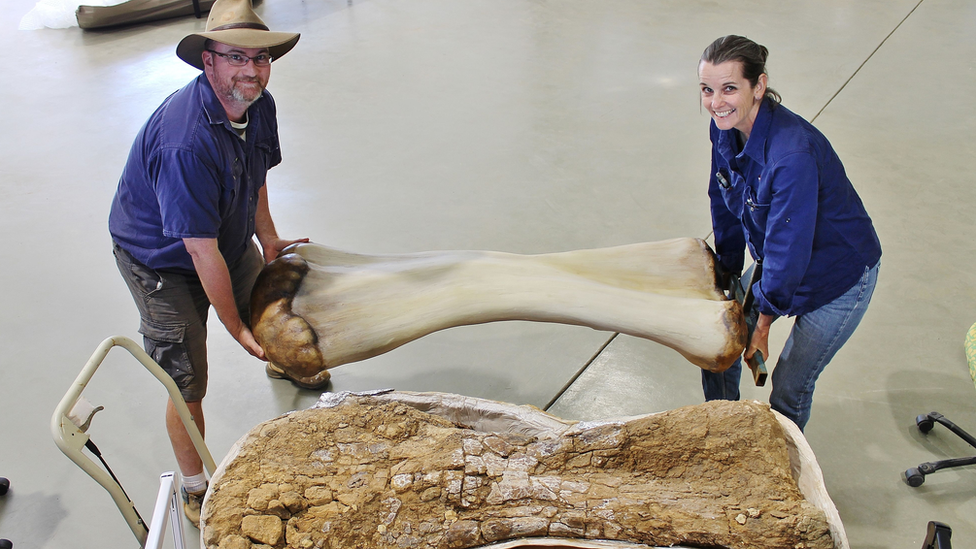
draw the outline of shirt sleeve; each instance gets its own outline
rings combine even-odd
[[[159,205],[164,235],[171,238],[214,238],[218,236],[221,223],[219,206],[222,192],[222,185],[215,165],[191,151],[181,148],[174,147],[162,149],[152,161],[152,172],[154,176],[154,188]]]
[[[817,215],[819,186],[819,169],[813,154],[809,152],[796,152],[779,159],[765,175],[769,179],[771,191],[770,203],[766,223],[764,245],[763,274],[754,291],[759,312],[783,316],[791,314],[794,295],[807,270],[811,259]]]
[[[719,261],[725,268],[734,273],[741,273],[744,265],[744,258],[746,242],[742,225],[738,217],[729,210],[723,196],[723,191],[716,177],[718,166],[716,159],[717,153],[713,145],[711,168],[708,191],[716,252]]]

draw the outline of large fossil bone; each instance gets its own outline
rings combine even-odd
[[[675,349],[694,364],[711,371],[724,371],[744,349],[746,331],[739,303],[727,299],[716,286],[713,252],[701,239],[686,238],[616,247],[534,255],[481,251],[447,251],[394,255],[365,255],[345,252],[314,244],[298,244],[264,268],[253,290],[251,305],[252,330],[271,361],[295,378],[313,384],[327,368],[376,356],[435,331],[456,326],[506,320],[528,320],[578,325],[651,339]]]
[[[237,442],[215,472],[203,506],[201,530],[206,549],[273,547],[412,549],[516,548],[520,547],[645,549],[649,546],[720,547],[739,549],[848,549],[844,527],[825,489],[816,459],[797,427],[763,403],[717,401],[657,414],[583,423],[562,420],[533,408],[451,394],[392,392],[381,394],[324,394],[316,408],[290,413],[257,426]]]

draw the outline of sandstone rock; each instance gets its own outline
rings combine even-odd
[[[276,546],[282,538],[282,522],[277,516],[265,515],[252,515],[244,517],[240,525],[240,532],[252,540],[271,546]]]
[[[253,544],[247,539],[238,535],[230,535],[222,539],[217,549],[251,549]]]
[[[804,498],[793,475],[788,436],[767,405],[755,402],[715,402],[627,420],[573,424],[538,412],[521,425],[497,424],[464,410],[442,411],[435,407],[397,401],[402,392],[387,396],[345,396],[318,408],[294,412],[262,424],[242,439],[214,477],[203,515],[206,548],[215,549],[243,536],[276,548],[466,549],[509,540],[571,540],[540,547],[602,547],[615,541],[618,547],[656,546],[832,549],[846,546],[834,540],[825,512]],[[272,507],[279,501],[290,515],[282,537],[282,520],[262,513],[260,506]],[[287,484],[288,491],[271,499],[274,489]]]
[[[305,490],[305,497],[310,506],[318,506],[326,504],[333,500],[333,494],[331,490],[322,486],[311,486]]]
[[[262,512],[267,510],[271,501],[276,499],[278,495],[278,488],[276,484],[265,484],[249,491],[248,494],[247,507],[254,510]]]

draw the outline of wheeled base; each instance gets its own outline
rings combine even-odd
[[[950,541],[952,532],[950,527],[943,523],[935,521],[929,521],[927,529],[927,535],[923,543],[922,549],[951,549],[951,543]]]
[[[931,462],[927,462],[906,470],[904,474],[906,482],[913,487],[920,487],[924,482],[925,476],[941,469],[957,467],[976,464],[976,456],[964,458],[955,458]],[[976,449],[976,439],[967,432],[957,426],[938,412],[933,412],[917,416],[916,425],[923,434],[927,434],[933,428],[935,423],[940,423]]]
[[[4,495],[8,492],[10,484],[9,480],[3,477],[0,477],[0,495]],[[10,540],[4,539],[0,539],[0,549],[13,549],[13,544]]]

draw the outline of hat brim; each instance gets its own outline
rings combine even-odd
[[[283,56],[295,46],[300,37],[300,33],[266,31],[254,29],[240,28],[199,33],[188,35],[178,44],[176,52],[179,58],[198,69],[203,71],[202,53],[207,40],[213,40],[231,46],[241,48],[267,48],[273,61]]]

